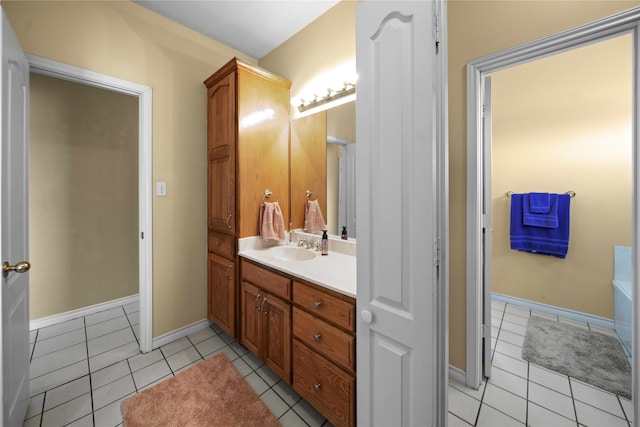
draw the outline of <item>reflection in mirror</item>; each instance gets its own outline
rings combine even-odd
[[[326,156],[326,111],[314,114],[291,121],[290,166],[290,229],[305,229],[305,209],[307,202],[307,190],[312,191],[315,195],[324,219],[326,220]]]
[[[356,136],[355,131],[355,101],[347,103],[327,110],[327,185],[326,189],[327,205],[327,216],[326,221],[329,234],[340,235],[343,227],[346,227],[349,238],[356,238],[355,181]]]

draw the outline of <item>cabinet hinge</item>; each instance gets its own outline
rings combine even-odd
[[[141,239],[144,239],[144,232],[141,232]]]

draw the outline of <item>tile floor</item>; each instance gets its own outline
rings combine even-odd
[[[122,400],[169,377],[192,365],[221,352],[225,353],[235,366],[284,426],[332,426],[329,422],[247,350],[217,327],[207,328],[168,344],[147,354],[140,354],[137,336],[139,320],[138,304],[131,304],[40,329],[31,332],[31,398],[25,426],[82,426],[111,427],[122,425],[120,406]]]
[[[196,363],[221,352],[225,353],[284,426],[331,426],[324,418],[243,347],[217,327],[203,329],[146,354],[140,354],[137,339],[138,311],[136,303],[72,320],[31,332],[31,400],[25,426],[121,426],[120,401]],[[449,386],[449,410],[448,425],[452,427],[473,425],[494,427],[523,426],[624,426],[631,427],[632,405],[630,401],[579,381],[533,365],[521,359],[521,352],[527,320],[532,310],[493,300],[492,307],[492,342],[493,354],[491,378],[476,391],[452,380]],[[613,332],[582,323],[583,327],[607,333]],[[550,317],[534,310],[533,314]],[[572,320],[558,319],[576,324]]]
[[[542,313],[509,303],[492,300],[492,345],[493,353],[491,378],[476,391],[450,379],[449,390],[449,412],[448,423],[449,427],[468,426],[506,427],[518,426],[562,427],[566,426],[631,427],[633,410],[631,401],[571,378],[529,363],[520,357],[528,318],[532,314],[578,325],[605,333],[614,334],[611,330]]]

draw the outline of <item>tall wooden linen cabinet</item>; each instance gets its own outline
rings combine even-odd
[[[289,142],[290,135],[289,96],[290,82],[259,68],[243,63],[235,57],[204,81],[207,88],[208,154],[208,317],[230,335],[239,339],[239,306],[238,239],[259,235],[259,209],[268,188],[273,193],[267,201],[278,201],[284,216],[285,227],[289,224]]]

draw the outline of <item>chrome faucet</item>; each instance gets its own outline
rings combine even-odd
[[[307,249],[310,249],[314,247],[314,245],[312,241],[307,239],[299,239],[297,243],[298,248],[299,247],[303,247]]]

